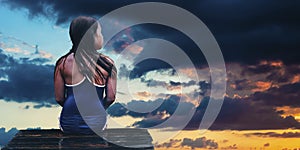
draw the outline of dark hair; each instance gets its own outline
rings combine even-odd
[[[93,47],[90,46],[93,45],[93,36],[96,32],[98,25],[98,21],[95,19],[91,17],[80,16],[76,18],[71,22],[69,30],[69,34],[73,45],[71,50],[72,52],[76,52],[80,43],[81,48],[82,47],[89,48],[86,50],[93,50]]]
[[[106,77],[100,69],[102,68],[110,75],[116,76],[116,69],[112,61],[106,56],[102,54],[97,52],[94,47],[94,36],[96,33],[99,23],[97,20],[91,17],[79,16],[72,21],[70,25],[69,34],[73,45],[70,51],[64,56],[59,59],[67,57],[70,53],[74,53],[76,63],[77,63],[80,72],[89,79],[100,80],[103,84]],[[58,60],[56,66],[61,62],[61,60]]]

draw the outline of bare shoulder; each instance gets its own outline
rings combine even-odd
[[[67,55],[66,54],[65,61],[69,63],[73,63],[75,60],[73,53],[71,53]]]
[[[71,56],[67,54],[61,57],[56,61],[56,65],[54,66],[58,69],[61,69],[66,62],[74,61],[73,60],[73,58],[69,57]]]
[[[56,61],[55,68],[60,70],[60,69],[62,65],[65,60],[65,57],[63,56],[61,57]]]

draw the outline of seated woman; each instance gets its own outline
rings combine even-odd
[[[80,16],[73,20],[70,26],[69,33],[73,45],[71,50],[65,55],[60,58],[56,63],[54,75],[55,100],[63,107],[60,117],[60,126],[63,132],[68,133],[73,133],[90,134],[94,133],[93,130],[102,130],[106,127],[107,117],[106,109],[114,102],[116,91],[116,69],[112,60],[108,57],[95,51],[102,48],[103,40],[100,24],[95,18]]]

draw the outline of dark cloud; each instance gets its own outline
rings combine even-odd
[[[265,74],[266,76],[266,81],[272,81],[278,83],[282,83],[290,81],[292,77],[298,73],[299,72],[295,70],[300,70],[294,65],[286,65],[281,61],[264,61],[257,63],[254,65],[243,65],[243,70],[241,73],[242,76],[249,75],[253,76],[254,75],[260,75]]]
[[[226,97],[217,118],[209,129],[212,130],[252,130],[275,129],[300,128],[300,123],[292,116],[282,117],[282,112],[278,112],[274,107],[265,105],[251,101],[247,99],[233,99]],[[134,117],[142,117],[143,119],[134,123],[133,126],[146,128],[153,127],[162,123],[171,117],[175,111],[180,103],[184,106],[184,111],[178,113],[176,117],[180,119],[180,117],[188,114],[192,110],[196,108],[192,103],[186,102],[179,102],[180,97],[176,96],[170,96],[165,99],[158,99],[154,101],[144,102],[138,101],[134,101],[130,102],[131,108],[143,108],[148,109],[147,105],[152,107],[161,104],[158,108],[153,111],[148,113],[140,113],[132,111],[127,110],[125,107],[118,103],[114,104],[108,111],[110,115],[119,117],[121,116],[128,115]],[[207,106],[209,102],[214,100],[209,100],[209,97],[204,97],[201,101],[200,105],[197,107],[195,112],[191,120],[190,120],[184,130],[191,130],[198,129],[204,115]],[[175,124],[170,126],[176,129],[177,125]]]
[[[155,147],[158,148],[175,148],[184,147],[188,147],[192,149],[198,148],[213,149],[218,149],[218,143],[211,139],[207,139],[206,137],[199,137],[201,138],[192,139],[188,138],[180,139],[171,139],[167,142],[165,142],[161,144],[156,144]]]
[[[195,85],[200,87],[200,89],[202,92],[202,94],[206,93],[210,88],[210,84],[205,81],[200,81],[199,83],[195,82],[197,81],[191,80],[187,82],[176,82],[171,80],[167,81],[161,81],[154,78],[152,79],[144,79],[147,77],[143,76],[141,78],[140,76],[140,81],[144,83],[149,87],[162,87],[171,89],[173,87],[186,87]],[[164,75],[166,71],[168,71],[167,74],[169,76],[174,76],[174,73],[172,69],[172,71],[163,69],[159,69],[155,72],[162,73],[163,71]],[[125,67],[119,67],[122,68],[123,72],[126,72],[124,68]],[[121,73],[122,77],[124,73]],[[196,94],[199,94],[197,91]]]
[[[190,112],[192,110],[190,109],[195,109],[195,108],[194,104],[187,102],[181,102],[180,99],[181,97],[174,95],[167,95],[165,99],[160,98],[153,101],[138,101],[134,100],[126,104],[115,103],[110,107],[109,107],[107,111],[110,116],[117,117],[126,116],[126,115],[134,117],[140,117],[145,118],[142,120],[134,123],[133,126],[146,128],[147,127],[152,127],[161,123],[167,119],[168,119],[167,115],[173,115],[176,110],[178,105],[180,104],[182,109],[181,111],[177,111],[176,114],[179,116],[183,116]],[[146,110],[154,110],[150,112],[143,112]]]
[[[255,65],[255,66],[250,65],[252,66],[247,65],[249,66],[245,66],[244,71],[243,69],[242,75],[246,75],[246,74],[250,75],[259,74],[263,74],[268,73],[272,71],[278,71],[282,68],[279,66],[271,66],[271,65],[267,63],[263,64],[258,64],[260,63],[256,64]]]
[[[200,18],[209,28],[215,36],[223,52],[226,61],[233,61],[251,63],[264,59],[273,60],[282,60],[287,63],[299,63],[300,52],[296,50],[300,47],[298,40],[300,36],[298,28],[300,24],[300,9],[299,11],[300,2],[296,0],[285,1],[275,0],[268,0],[262,1],[258,0],[254,0],[250,2],[240,0],[226,1],[221,2],[216,0],[191,1],[187,2],[177,0],[173,1],[161,0],[156,0],[153,2],[163,2],[173,4],[188,10]],[[9,0],[0,1],[13,9],[27,9],[30,17],[39,16],[45,16],[56,21],[56,24],[62,24],[70,21],[71,18],[80,15],[101,16],[119,7],[138,2],[147,2],[138,0],[126,1],[119,1],[115,0],[109,1],[75,1],[68,0],[64,1],[54,0],[45,0],[35,1],[31,0],[25,1]],[[157,31],[161,37],[168,37],[171,41],[177,38],[179,44],[188,45],[193,42],[188,42],[181,36],[174,36],[174,32],[165,34],[164,30],[159,27]],[[192,47],[184,48],[187,53],[195,55],[189,55],[192,59],[199,62],[195,54],[202,53]],[[154,32],[150,28],[148,32]]]
[[[114,51],[118,53],[122,52],[124,49],[132,43],[135,41],[125,41],[129,39],[127,38],[122,38],[118,40],[113,40],[112,46]],[[121,36],[117,36],[115,37],[119,37]]]
[[[171,114],[173,114],[175,111],[180,100],[180,97],[175,95],[170,95],[165,99],[160,98],[153,101],[140,101],[134,100],[126,104],[116,103],[109,107],[108,112],[111,116],[120,116],[129,115],[133,117],[144,117],[158,114],[160,112],[166,111],[166,113]],[[151,108],[154,106],[159,106],[154,111],[147,113],[139,113],[142,108],[144,108],[144,110],[148,110],[150,106]],[[129,108],[130,108],[130,110],[126,109]]]
[[[299,106],[297,103],[298,96],[299,95],[295,94],[300,87],[297,85],[300,81],[300,76],[299,72],[300,68],[299,65],[293,64],[288,65],[280,61],[262,61],[253,65],[237,64],[228,64],[227,73],[227,94],[232,97],[249,97],[245,99],[262,102],[270,106],[290,106],[290,105],[295,107]]]
[[[181,146],[187,146],[193,148],[191,149],[200,148],[216,149],[218,148],[218,143],[213,140],[209,139],[208,139],[205,137],[199,137],[201,138],[196,138],[195,140],[188,138],[184,138],[182,141]]]
[[[180,144],[180,142],[183,140],[179,139],[171,139],[167,142],[165,142],[161,144],[155,144],[155,147],[158,148],[178,148]]]
[[[52,105],[43,103],[40,104],[32,106],[34,107],[32,108],[38,109],[43,107],[50,108],[52,107]]]
[[[172,81],[168,82],[171,84],[169,85],[176,86],[180,86],[181,84],[181,82],[177,82]]]
[[[266,143],[265,142],[264,147],[269,147],[270,145],[270,143]]]
[[[6,129],[2,127],[1,129],[0,127],[0,148],[6,145],[14,136],[18,131],[16,128],[12,128],[8,131],[7,132],[5,131]]]
[[[171,86],[184,86],[185,87],[193,85],[197,85],[196,82],[197,81],[191,80],[189,82],[185,82],[181,83],[182,82],[177,82],[171,81],[169,82]]]
[[[300,83],[292,83],[294,84],[289,84],[283,85],[279,87],[275,87],[271,88],[266,91],[262,92],[258,92],[254,93],[251,97],[249,97],[250,100],[264,103],[264,105],[273,106],[282,106],[299,107],[300,105],[299,101],[300,97],[298,93],[300,88]]]
[[[119,79],[124,78],[130,77],[129,76],[130,70],[128,70],[127,66],[125,64],[121,64],[119,68],[118,69],[118,78],[121,78]]]
[[[33,59],[33,60],[26,58],[22,58],[18,59],[8,55],[4,54],[2,50],[0,50],[0,59],[1,57],[0,64],[1,65],[0,72],[0,77],[4,77],[8,80],[0,80],[0,94],[2,98],[8,101],[25,102],[34,102],[39,104],[33,108],[38,108],[41,106],[45,106],[49,107],[49,104],[56,104],[54,99],[53,76],[53,72],[54,66],[50,65],[42,64],[47,61],[43,59]]]
[[[179,47],[198,68],[202,67],[207,65],[206,59],[202,53],[200,48],[186,35],[179,31],[169,27],[163,25],[153,24],[144,24],[131,27],[131,34],[137,35],[134,37],[135,41],[140,40],[151,38],[163,39],[172,43]],[[175,54],[176,53],[169,52],[167,56],[175,61],[164,62],[168,60],[162,60],[153,58],[147,59],[137,64],[134,69],[137,73],[141,74],[145,72],[157,69],[164,68],[180,67],[184,67],[188,68],[193,66],[181,59],[182,57]],[[137,60],[141,57],[146,56],[153,54],[165,56],[164,52],[172,50],[170,47],[158,42],[158,43],[154,44],[149,42],[143,45],[143,51],[134,59]]]
[[[29,109],[30,107],[31,106],[27,105],[22,109]]]
[[[294,150],[298,149],[298,147],[290,148],[291,147],[287,147],[289,148],[285,147],[281,149],[284,150]]]
[[[247,79],[239,79],[234,81],[235,89],[235,90],[239,90],[252,89],[256,87],[254,85],[250,85],[251,81]]]
[[[150,71],[156,70],[160,70],[172,68],[169,64],[161,60],[150,58],[152,59],[147,59],[135,65],[129,76],[130,79],[138,78],[145,74],[146,73]]]
[[[297,27],[300,25],[300,11],[297,6],[299,6],[299,2],[295,0],[284,2],[277,0],[271,0],[261,1],[257,0],[251,1],[251,3],[239,0],[235,0],[230,2],[220,2],[215,0],[193,1],[188,2],[178,1],[157,1],[158,2],[165,2],[179,6],[190,11],[200,18],[209,28],[215,36],[221,48],[226,61],[227,62],[255,63],[261,60],[281,60],[288,64],[294,63],[298,64],[300,54],[297,50],[300,46],[298,40],[300,35]],[[8,1],[4,0],[3,3],[14,9],[28,9],[30,16],[45,16],[56,21],[57,25],[67,23],[75,16],[82,15],[101,16],[114,9],[130,4],[143,1],[136,0],[130,1],[89,1],[52,1],[48,0],[40,1],[20,1],[12,0]],[[110,41],[111,45],[105,46],[109,49],[114,49],[117,53],[133,42],[148,38],[159,38],[171,41],[183,49],[186,53],[196,65],[198,67],[206,63],[205,59],[199,48],[185,35],[174,29],[162,25],[146,24],[134,26],[119,33],[114,40]],[[154,59],[148,59],[137,64],[130,74],[130,78],[134,78],[139,77],[146,72],[162,68],[171,68],[170,65],[162,61]],[[251,71],[255,73],[259,72],[262,73],[274,68],[266,65]],[[276,77],[281,77],[274,73],[267,78],[271,80]],[[151,47],[144,50],[151,51]],[[280,80],[285,81],[287,77]],[[124,34],[128,36],[123,37]]]
[[[199,82],[200,90],[200,95],[204,96],[211,93],[209,91],[211,88],[211,84],[206,81],[201,81]],[[197,97],[197,94],[199,93],[195,92],[195,96],[193,97]]]
[[[141,82],[147,83],[145,84],[149,87],[165,87],[169,84],[168,83],[164,81],[160,81],[153,79],[146,80],[143,78],[141,78]]]
[[[160,114],[156,114],[156,115],[149,116],[140,121],[138,121],[132,124],[132,126],[140,128],[145,128],[154,127],[158,125],[163,123],[163,122],[167,120],[167,118],[165,118],[161,115]]]
[[[225,147],[221,147],[221,149],[227,150],[238,149],[237,145],[235,144],[231,145]]]
[[[124,104],[119,103],[115,103],[109,107],[107,111],[110,116],[115,117],[120,117],[126,115],[127,115],[127,109],[122,105]]]
[[[216,119],[212,125],[209,129],[214,130],[224,130],[228,129],[235,130],[247,130],[270,129],[279,129],[296,128],[300,128],[300,123],[296,121],[294,117],[290,116],[286,117],[281,117],[279,113],[273,108],[269,106],[262,105],[254,103],[248,100],[238,99],[233,99],[226,97],[224,100],[222,107]],[[209,101],[208,97],[205,97],[197,108],[197,110],[193,117],[185,129],[198,129],[203,116],[206,110],[206,107]]]
[[[300,138],[300,132],[283,132],[283,133],[269,132],[263,133],[257,132],[253,133],[248,133],[243,135],[248,136],[253,136],[264,137],[268,137],[283,138]]]
[[[266,80],[272,81],[276,81],[277,83],[281,83],[288,82],[291,78],[291,76],[287,75],[282,75],[282,73],[278,71],[275,72],[274,70],[272,73],[271,71],[271,74],[266,77]]]

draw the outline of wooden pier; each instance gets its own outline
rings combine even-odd
[[[150,135],[146,129],[122,128],[118,128],[114,129],[108,129],[104,130],[102,134],[104,138],[101,137],[95,134],[96,135],[63,134],[59,129],[41,130],[20,130],[15,136],[2,150],[35,150],[39,149],[56,150],[61,150],[59,149],[68,150],[89,149],[94,150],[98,149],[113,150],[124,150],[128,149],[149,150],[153,150],[154,148],[152,143],[152,139]]]

